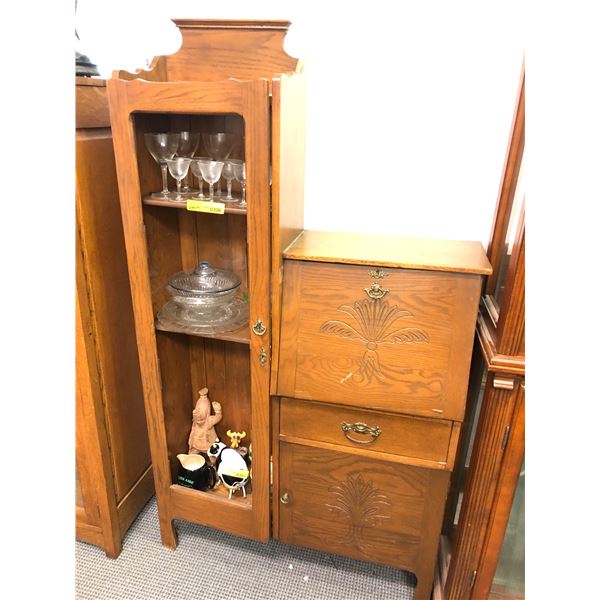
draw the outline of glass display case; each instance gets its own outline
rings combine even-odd
[[[524,597],[525,383],[525,208],[524,195],[525,101],[523,72],[521,78],[518,97],[491,238],[487,253],[494,270],[484,286],[479,310],[464,432],[459,443],[456,468],[451,483],[440,550],[435,598],[454,600],[493,598],[510,600]]]

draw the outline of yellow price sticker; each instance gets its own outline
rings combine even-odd
[[[220,202],[213,202],[201,200],[187,200],[186,207],[188,211],[201,212],[215,214],[224,214],[225,210],[225,204]]]
[[[231,470],[223,471],[224,474],[233,477],[244,479],[249,476],[249,470],[245,469],[239,469],[237,470]]]

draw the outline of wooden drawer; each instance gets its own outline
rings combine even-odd
[[[458,431],[452,437],[453,429],[452,422],[436,419],[427,419],[359,409],[343,406],[311,402],[282,398],[280,402],[280,439],[302,443],[306,441],[314,441],[353,449],[357,453],[381,455],[382,458],[392,459],[397,458],[402,461],[427,466],[433,462],[437,468],[448,466],[451,443],[455,441]],[[361,423],[370,427],[372,433],[360,433]],[[360,424],[356,427],[344,430],[342,422],[349,426]]]
[[[396,268],[377,268],[361,265],[334,264],[286,259],[284,267],[283,314],[280,344],[280,357],[277,390],[278,395],[453,420],[462,420],[481,282],[479,274]]]
[[[449,472],[398,464],[317,448],[281,442],[279,502],[279,538],[284,542],[359,559],[377,562],[409,570],[417,575],[418,583],[415,598],[429,598],[449,476]]]

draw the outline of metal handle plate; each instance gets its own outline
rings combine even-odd
[[[287,492],[286,492],[281,496],[280,500],[282,504],[288,504],[289,502],[289,497]]]
[[[252,327],[253,332],[257,335],[260,336],[264,335],[264,334],[267,330],[266,326],[263,323],[260,319],[256,321],[256,322]]]
[[[389,289],[384,289],[378,282],[373,282],[370,288],[364,288],[364,290],[370,298],[375,299],[380,299],[384,297],[388,292],[389,294]]]
[[[381,430],[379,426],[371,427],[364,423],[359,422],[351,424],[341,421],[341,428],[346,438],[355,443],[362,444],[369,444],[374,442],[378,438],[381,433]],[[355,438],[348,434],[350,432],[356,433],[362,435],[370,435],[372,439],[360,440]]]

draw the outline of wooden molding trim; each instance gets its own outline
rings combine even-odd
[[[484,317],[480,311],[477,318],[476,333],[489,370],[495,372],[525,376],[525,356],[518,355],[514,356],[500,354],[496,352],[496,347],[488,327],[487,326]]]
[[[285,20],[233,20],[211,19],[201,20],[180,18],[182,19],[172,19],[178,28],[195,29],[207,29],[260,30],[270,30],[287,31],[292,22]]]

